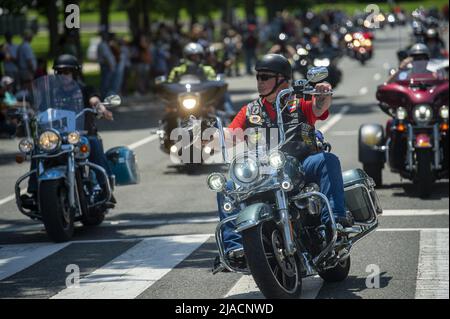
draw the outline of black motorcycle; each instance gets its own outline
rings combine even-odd
[[[226,102],[225,95],[227,92],[228,84],[223,80],[223,76],[219,75],[215,81],[208,80],[208,81],[201,80],[199,76],[187,74],[180,77],[179,81],[175,83],[166,82],[165,76],[157,79],[157,93],[159,97],[165,105],[165,114],[163,120],[160,121],[160,128],[156,132],[159,137],[161,150],[171,155],[171,159],[178,164],[193,166],[204,163],[204,158],[212,156],[213,149],[208,146],[208,141],[195,137],[203,134],[196,134],[194,130],[203,133],[206,129],[214,127],[218,117],[225,125],[229,122],[231,115],[226,113],[224,106]],[[185,129],[190,125],[192,118],[196,118],[196,125],[191,129]]]

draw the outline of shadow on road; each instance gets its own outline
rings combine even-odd
[[[381,189],[399,188],[403,188],[403,192],[393,192],[392,195],[394,197],[415,197],[419,198],[420,196],[417,189],[416,185],[412,183],[399,183],[401,184],[396,184],[384,185]],[[449,197],[449,182],[440,182],[433,185],[433,190],[429,198],[420,198],[423,200],[438,200]]]

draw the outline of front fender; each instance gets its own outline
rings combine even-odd
[[[65,179],[67,176],[67,167],[65,166],[60,166],[56,167],[53,167],[44,171],[43,173],[38,176],[38,180],[39,182],[52,180]]]
[[[239,214],[236,220],[236,232],[241,232],[247,229],[254,227],[258,225],[263,221],[271,219],[273,216],[273,212],[272,208],[268,205],[263,203],[258,203],[245,207]]]

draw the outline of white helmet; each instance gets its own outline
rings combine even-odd
[[[190,56],[194,55],[198,55],[202,57],[203,59],[204,55],[204,51],[203,47],[200,44],[192,42],[190,43],[189,43],[185,46],[183,51],[185,58],[189,59]]]

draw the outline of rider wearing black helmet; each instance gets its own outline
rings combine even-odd
[[[75,56],[67,54],[64,54],[57,57],[54,63],[53,67],[55,75],[59,76],[68,77],[76,81],[83,94],[85,108],[97,108],[104,118],[108,120],[113,120],[112,113],[103,106],[99,97],[94,88],[86,85],[81,80],[81,66]],[[85,114],[85,128],[90,144],[90,155],[89,160],[95,164],[102,166],[111,177],[112,173],[108,165],[106,157],[103,150],[103,145],[101,140],[98,135],[97,129],[95,125],[95,116],[91,113]],[[25,195],[21,195],[23,207],[33,211],[37,208],[35,199],[37,190],[37,182],[35,174],[30,176],[27,192],[32,196]],[[113,208],[116,202],[114,197],[111,195],[111,202],[107,203],[108,208]],[[106,183],[101,174],[99,174],[98,178],[101,185]],[[31,171],[36,165],[35,161],[31,161]]]
[[[339,160],[334,154],[321,152],[317,149],[314,125],[317,120],[325,120],[328,116],[328,110],[331,104],[331,95],[318,96],[311,101],[297,99],[282,102],[287,106],[283,112],[283,122],[289,126],[286,132],[290,131],[286,136],[286,140],[292,139],[282,149],[301,160],[305,174],[305,183],[316,183],[321,186],[321,191],[329,198],[337,222],[346,227],[352,225],[352,218],[346,212],[344,205],[344,194],[341,168]],[[243,107],[228,127],[235,135],[239,136],[235,130],[240,129],[245,130],[251,128],[265,129],[277,127],[277,117],[275,105],[276,97],[280,91],[289,87],[292,76],[292,69],[288,60],[279,54],[266,54],[256,65],[257,77],[257,86],[260,98],[251,102]],[[225,252],[233,263],[238,267],[243,267],[243,253],[240,234],[234,232],[231,225],[225,224],[223,232],[223,240],[225,247]],[[220,192],[217,197],[220,220],[230,216],[230,214],[223,211],[223,196]],[[329,92],[332,88],[328,82],[316,84],[315,89],[319,92]],[[220,264],[216,257],[215,268]],[[236,214],[240,211],[235,210],[231,214]],[[230,183],[229,188],[233,187]],[[324,223],[328,217],[325,217]]]

